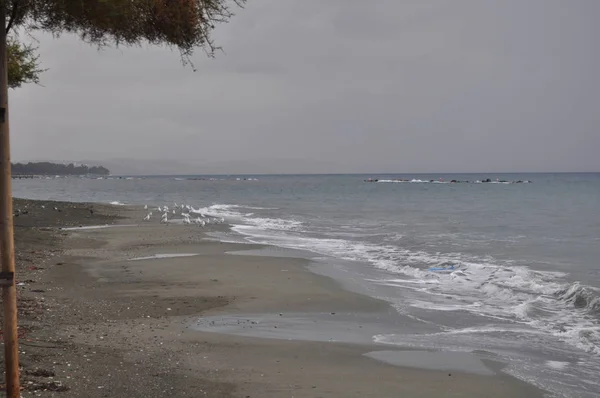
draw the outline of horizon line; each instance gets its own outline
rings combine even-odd
[[[463,175],[488,174],[492,175],[497,174],[598,174],[600,171],[519,171],[505,172],[489,171],[487,172],[413,172],[375,172],[371,173],[367,172],[353,173],[349,172],[323,173],[249,173],[191,173],[193,174],[185,173],[147,174],[109,174],[114,177],[127,176],[152,177],[165,176],[163,177],[176,176],[181,176],[185,177],[194,176],[287,176],[307,176],[356,175],[361,176],[384,175],[454,175],[458,174]]]

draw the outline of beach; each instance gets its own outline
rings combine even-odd
[[[501,372],[503,364],[479,360],[472,353],[448,358],[446,354],[373,343],[371,334],[392,326],[401,330],[402,322],[387,303],[343,289],[335,280],[310,272],[308,259],[255,255],[231,255],[235,251],[262,250],[263,246],[226,243],[207,238],[206,229],[193,225],[163,225],[158,222],[140,223],[141,207],[16,200],[15,209],[27,209],[27,213],[15,218],[19,299],[23,396],[98,397],[118,396],[141,397],[431,397],[530,397],[541,396],[541,391]],[[84,228],[104,224],[114,225],[106,228]],[[212,229],[226,229],[227,225],[215,225]]]

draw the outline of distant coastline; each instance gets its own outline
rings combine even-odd
[[[98,175],[105,176],[110,174],[109,170],[101,165],[91,166],[84,164],[76,164],[72,163],[66,164],[47,162],[30,162],[26,163],[12,163],[12,174],[25,176],[30,175],[38,175],[42,176],[55,175]]]

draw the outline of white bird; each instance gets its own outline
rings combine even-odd
[[[159,206],[157,209],[158,212],[162,212],[162,208]]]
[[[144,205],[144,209],[147,210],[148,208],[148,206],[146,205]]]
[[[188,217],[184,217],[183,222],[185,224],[191,224],[190,218]]]
[[[163,208],[164,213],[165,212],[168,212],[169,210],[168,206],[165,205]]]
[[[148,213],[144,218],[143,220],[145,221],[149,221],[151,216],[151,213]]]
[[[205,221],[203,220],[199,217],[195,220],[195,223],[199,224],[201,226],[205,226]]]
[[[174,208],[177,209],[179,208],[178,204],[174,202]]]
[[[166,212],[162,215],[161,220],[161,222],[167,223],[168,219],[167,213]]]
[[[176,214],[176,212],[174,208],[172,211],[172,214]]]

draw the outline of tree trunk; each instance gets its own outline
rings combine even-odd
[[[11,170],[8,109],[7,60],[6,7],[6,0],[1,0],[0,5],[0,50],[0,240],[1,262],[0,285],[2,286],[3,318],[3,337],[5,350],[6,398],[20,398],[17,324],[17,313],[14,254],[13,219],[11,185]]]

